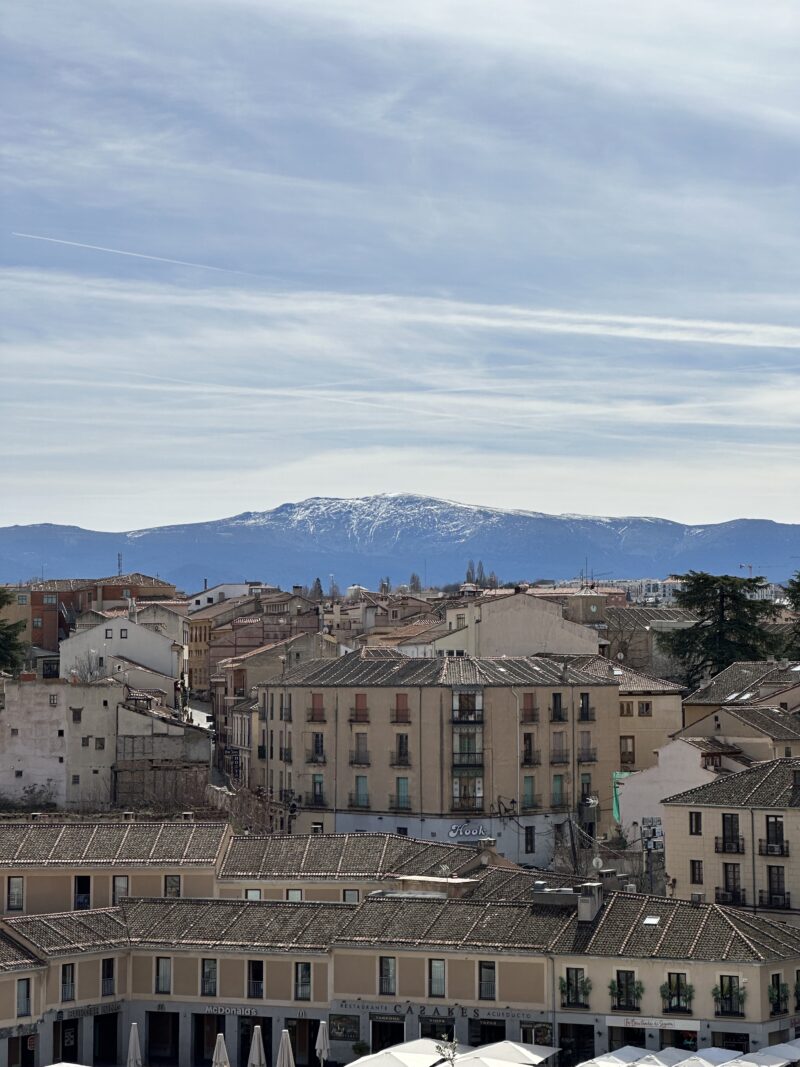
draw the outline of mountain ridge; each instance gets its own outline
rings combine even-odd
[[[45,577],[114,572],[118,551],[123,553],[124,569],[156,573],[188,589],[200,588],[203,582],[260,578],[285,585],[334,575],[340,587],[355,582],[373,586],[382,575],[389,575],[396,584],[407,580],[412,570],[434,584],[461,579],[469,559],[482,559],[487,573],[492,569],[504,580],[532,577],[571,578],[581,570],[587,557],[594,574],[621,578],[658,577],[692,568],[737,574],[753,560],[754,571],[774,580],[785,580],[797,566],[791,557],[800,558],[800,524],[777,523],[773,520],[740,518],[713,524],[685,524],[656,516],[595,516],[572,513],[560,515],[524,509],[503,509],[408,493],[386,493],[363,497],[343,498],[318,496],[218,519],[117,532],[92,531],[78,526],[46,523],[0,527],[0,582],[23,581],[45,569]]]

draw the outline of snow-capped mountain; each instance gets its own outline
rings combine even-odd
[[[468,560],[482,560],[487,573],[492,569],[504,580],[573,577],[587,564],[596,575],[621,577],[662,576],[692,568],[739,574],[742,563],[774,580],[783,580],[800,566],[800,525],[745,519],[712,525],[690,526],[658,518],[636,517],[611,518],[496,509],[407,494],[383,494],[355,499],[316,498],[209,522],[109,533],[48,524],[0,528],[0,581],[12,582],[40,575],[59,577],[116,573],[117,553],[122,552],[124,569],[162,575],[189,591],[222,580],[262,579],[282,584],[311,582],[318,575],[326,585],[332,573],[342,588],[353,582],[372,585],[385,574],[396,583],[406,581],[413,570],[432,583],[462,580]]]

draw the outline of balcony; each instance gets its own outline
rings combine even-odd
[[[596,719],[596,712],[593,706],[581,707],[578,714],[578,722],[594,722]]]
[[[452,763],[453,767],[478,767],[483,766],[484,758],[483,751],[454,751]]]
[[[521,759],[521,767],[531,767],[541,765],[541,751],[532,749],[523,752]]]
[[[768,856],[776,856],[789,857],[789,841],[773,842],[760,839],[758,849],[759,855]]]
[[[171,984],[169,979],[157,976],[155,983],[155,993],[158,995],[171,995]]]
[[[310,750],[306,750],[306,755],[305,760],[307,764],[321,765],[326,764],[326,755],[323,751],[312,749]]]
[[[396,982],[394,976],[387,977],[381,976],[379,979],[379,994],[386,996],[396,996]]]
[[[30,997],[26,997],[24,998],[18,998],[17,1003],[17,1009],[16,1013],[17,1017],[27,1017],[31,1015]]]
[[[350,793],[348,797],[348,807],[356,809],[368,809],[370,806],[369,795],[365,793]]]
[[[67,982],[61,984],[61,1002],[70,1002],[75,1000],[75,986],[74,982]]]
[[[287,763],[292,763],[292,748],[288,747],[280,747],[280,761]]]
[[[477,797],[468,796],[464,797],[452,797],[451,810],[457,812],[479,812],[484,810],[484,801],[483,797]]]
[[[307,808],[325,808],[329,806],[324,791],[320,790],[305,794],[304,806]]]
[[[728,853],[743,854],[745,850],[744,836],[717,836],[715,839],[715,853]]]
[[[597,748],[586,748],[578,751],[577,758],[577,763],[592,763],[597,762]]]
[[[292,722],[292,711],[290,707],[285,707],[280,710],[279,717],[280,721],[288,722]]]
[[[786,910],[791,908],[790,897],[790,893],[786,892],[775,892],[768,890],[759,890],[759,907],[764,908],[772,908]]]
[[[561,1006],[563,1009],[578,1010],[589,1010],[589,1002],[578,993],[572,994],[561,994]]]
[[[260,760],[266,760],[267,756],[266,745],[257,745],[257,758]]]
[[[549,710],[549,721],[552,723],[565,723],[568,721],[567,710],[566,708],[551,708]]]
[[[369,712],[367,708],[359,708],[351,707],[349,714],[349,723],[369,723],[370,719],[369,716]]]
[[[90,909],[90,893],[76,893],[74,896],[74,910],[86,910]]]
[[[564,765],[569,764],[570,760],[569,751],[561,749],[555,751],[551,751],[549,761],[551,765]]]
[[[611,997],[611,1010],[626,1013],[636,1013],[640,1012],[640,999],[620,994]]]
[[[391,767],[410,767],[411,765],[410,754],[406,751],[390,750],[389,762]]]
[[[482,724],[484,721],[482,710],[472,710],[470,711],[453,709],[451,720],[453,724],[464,725],[471,725]]]
[[[101,996],[113,996],[115,992],[115,981],[113,977],[109,978],[103,978],[101,984]]]
[[[389,809],[396,811],[411,811],[411,800],[409,795],[401,794],[391,794],[389,797]]]
[[[357,749],[355,750],[351,750],[349,756],[349,762],[351,766],[370,766],[370,754],[368,750],[364,749]]]
[[[788,1014],[788,986],[784,987],[783,984],[780,992],[769,996],[770,1004],[770,1017]],[[769,994],[776,988],[771,986],[767,988]]]
[[[692,1009],[691,1002],[686,996],[680,995],[676,995],[662,999],[662,1014],[692,1016]]]
[[[539,809],[541,806],[541,795],[523,795],[521,806],[521,811],[531,811]]]
[[[306,721],[310,723],[326,723],[326,713],[324,708],[311,707],[306,709]]]
[[[217,985],[215,979],[203,979],[201,985],[201,995],[205,997],[215,997],[217,994]]]
[[[740,888],[732,889],[728,889],[717,887],[715,889],[715,903],[737,906],[746,906],[746,891]]]
[[[411,724],[411,719],[410,710],[406,708],[399,708],[395,707],[390,710],[390,722],[396,724]]]
[[[521,712],[521,720],[522,724],[534,724],[539,723],[540,720],[538,707],[529,707],[527,708],[523,708]]]
[[[311,998],[311,986],[310,982],[305,982],[303,983],[296,983],[294,991],[294,999],[300,1001],[309,1001]]]
[[[286,789],[281,789],[279,792],[279,798],[281,802],[285,804],[289,804],[295,801],[295,795],[294,790]]]
[[[550,806],[551,810],[567,810],[569,807],[569,802],[567,798],[564,794],[555,794],[551,796]]]
[[[481,981],[479,983],[479,999],[484,1000],[496,1000],[496,983],[494,979]]]
[[[264,984],[263,980],[251,980],[248,981],[247,992],[248,999],[262,999],[264,994]]]
[[[727,997],[720,997],[715,1000],[715,1017],[745,1018],[745,1013],[743,1009],[744,1003],[744,999],[742,994],[737,994]]]
[[[620,762],[622,766],[630,766],[635,764],[635,753],[628,751],[622,751],[620,754]]]

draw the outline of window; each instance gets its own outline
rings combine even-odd
[[[16,1013],[17,1017],[26,1017],[31,1015],[31,978],[17,979],[16,992]]]
[[[633,736],[620,736],[620,761],[622,765],[631,765],[635,764],[635,740]]]
[[[22,778],[23,776],[23,771],[21,770],[15,770],[15,778]]]
[[[250,901],[260,901],[262,898],[261,894],[261,890],[257,888],[250,888],[245,890],[245,900]]]
[[[522,808],[529,810],[537,806],[535,798],[535,776],[531,775],[525,775],[523,779]]]
[[[311,834],[322,834],[324,831],[324,824],[320,822],[311,822]]]
[[[738,976],[726,975],[720,975],[719,982],[719,996],[716,1002],[715,1009],[715,1014],[726,1016],[738,1016],[743,1014],[743,999]]]
[[[164,897],[173,898],[180,898],[181,894],[181,875],[170,874],[164,876]]]
[[[526,854],[533,854],[536,850],[536,828],[533,826],[525,826],[525,833],[524,850]]]
[[[105,631],[105,639],[109,639],[113,638],[113,629],[111,628],[106,628]]]
[[[686,973],[680,972],[668,972],[667,976],[666,989],[667,994],[664,998],[663,1009],[665,1013],[691,1013],[691,997]]]
[[[75,967],[74,963],[66,963],[61,965],[61,1002],[69,1002],[75,1000]]]
[[[217,959],[203,958],[201,962],[201,996],[213,997],[217,995]]]
[[[17,594],[17,601],[18,605],[25,606],[28,602],[28,598],[26,594]]]
[[[294,999],[307,1001],[311,999],[311,964],[307,962],[296,962],[294,968]]]
[[[115,960],[112,958],[105,958],[101,960],[101,992],[102,996],[113,996],[115,992]]]
[[[20,734],[18,728],[11,728],[10,733],[12,737],[16,737]]]
[[[72,713],[72,720],[73,724],[80,724],[82,719],[82,709],[76,708],[71,709]]]
[[[127,639],[128,635],[128,631],[127,628],[121,628],[120,631],[120,638],[123,639]]]
[[[84,735],[81,740],[82,747],[88,748],[90,744],[90,735]]]
[[[637,987],[635,972],[631,970],[617,970],[615,979],[616,985],[616,993],[612,995],[614,1008],[618,1010],[638,1010],[640,997],[636,994],[641,990],[641,986]]]
[[[396,995],[396,957],[381,956],[379,959],[379,994],[392,996]]]
[[[294,888],[288,888],[286,891],[286,900],[293,902],[301,902],[303,899],[302,889]]]
[[[57,604],[58,599],[56,594],[49,593],[45,593],[42,597],[42,604],[51,606]]]
[[[445,959],[429,959],[428,964],[428,996],[432,998],[439,997],[443,998],[446,994],[445,965]]]
[[[343,889],[343,902],[348,903],[359,903],[359,890],[355,889]]]
[[[263,997],[264,989],[264,964],[262,960],[249,960],[247,966],[247,994],[249,999],[259,999]]]
[[[156,957],[155,964],[155,994],[170,994],[171,990],[171,958],[167,957]]]
[[[58,700],[57,694],[49,694],[49,706],[57,706]]]
[[[91,906],[91,880],[90,876],[74,876],[74,910],[88,910]]]
[[[120,875],[118,876],[113,876],[112,883],[112,905],[118,905],[121,900],[129,895],[129,880],[127,875]]]
[[[479,961],[478,966],[479,990],[479,999],[484,1000],[494,1000],[496,996],[496,966],[494,961]]]
[[[638,701],[638,717],[652,717],[652,701]]]
[[[463,629],[466,625],[466,613],[456,613],[456,629]]]
[[[702,812],[696,811],[689,811],[689,835],[696,836],[702,835]]]
[[[57,736],[59,737],[63,737],[65,736],[65,732],[62,728],[57,731]]]
[[[559,692],[553,692],[551,695],[551,721],[556,721],[561,722],[566,721],[566,711],[563,706],[562,694]]]
[[[130,599],[131,597],[131,593],[130,589],[126,588],[125,587],[122,591],[122,599]]]
[[[561,988],[562,992],[562,1007],[588,1007],[587,999],[589,988],[584,969],[575,967],[567,967]]]
[[[703,885],[703,860],[690,860],[690,883],[693,885]]]
[[[42,617],[38,616],[34,616],[32,620],[32,626],[35,628],[42,628],[43,624]]]
[[[95,737],[95,750],[105,750],[105,737]]]
[[[24,910],[24,897],[23,892],[24,882],[22,876],[9,876],[7,885],[6,910],[10,912]]]

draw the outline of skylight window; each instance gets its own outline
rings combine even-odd
[[[660,916],[654,916],[650,915],[645,917],[643,921],[643,925],[648,926],[657,926],[660,921]]]

